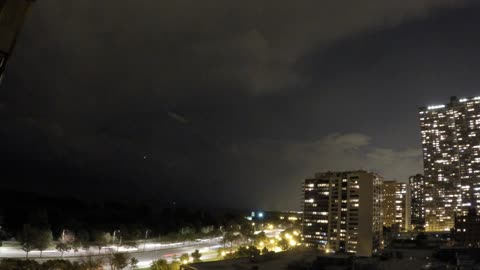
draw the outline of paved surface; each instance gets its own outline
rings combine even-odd
[[[131,257],[137,258],[139,262],[138,265],[140,268],[149,267],[154,260],[164,259],[170,262],[177,256],[177,260],[181,255],[186,253],[191,254],[197,249],[199,250],[202,255],[201,259],[208,260],[216,257],[218,248],[222,247],[218,240],[216,241],[208,241],[196,243],[187,243],[179,245],[173,245],[166,247],[164,246],[160,249],[146,249],[146,251],[140,250],[128,252]],[[83,252],[81,256],[67,256],[71,254],[66,253],[64,258],[73,261],[77,261],[82,260],[84,255],[91,255],[98,259],[102,259],[106,265],[105,255],[109,252],[105,249],[103,249],[99,256],[98,251],[89,253]],[[53,255],[61,255],[54,252],[44,252],[44,256],[42,258],[36,257],[29,257],[41,262],[54,258],[58,260],[58,256],[50,256]],[[23,256],[6,256],[5,252],[2,252],[2,257],[25,258],[25,253],[21,254]],[[15,251],[13,254],[18,255]]]
[[[166,244],[152,243],[141,244],[136,248],[130,248],[111,246],[102,248],[99,254],[98,248],[92,247],[88,250],[82,250],[78,252],[64,252],[63,258],[73,261],[81,260],[83,256],[91,255],[98,258],[102,258],[109,253],[118,251],[128,253],[139,260],[138,266],[141,268],[150,266],[153,260],[164,259],[170,262],[177,256],[177,260],[181,255],[186,253],[191,254],[197,249],[202,253],[201,259],[205,260],[212,259],[217,257],[217,249],[223,247],[222,241],[222,237],[218,237],[211,239],[206,239],[188,242]],[[8,246],[0,248],[0,258],[26,258],[26,253],[17,246]],[[30,251],[29,258],[39,261],[43,261],[51,259],[58,259],[62,257],[62,253],[54,249],[43,251],[43,255],[40,259],[40,251]],[[279,235],[282,230],[265,230],[266,236],[273,237]]]
[[[89,255],[93,255],[104,254],[119,251],[117,252],[133,253],[155,251],[167,249],[211,245],[217,245],[221,240],[221,238],[216,238],[212,239],[188,242],[165,244],[151,243],[141,244],[136,248],[131,248],[112,246],[103,247],[100,252],[95,246],[87,250],[80,250],[77,252],[70,251],[68,252],[64,252],[63,257],[68,258]],[[26,253],[17,246],[13,247],[0,247],[0,258],[22,258],[26,257]],[[56,257],[54,258],[62,257],[62,253],[54,249],[51,249],[43,251],[43,257],[49,258]],[[29,258],[40,258],[40,251],[31,251],[29,254]]]

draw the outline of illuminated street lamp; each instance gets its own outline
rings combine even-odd
[[[144,245],[143,251],[145,251],[146,247],[146,243],[148,236],[148,234],[150,231],[148,228],[145,232],[145,236]]]
[[[112,244],[115,245],[115,239],[117,231],[119,234],[120,232],[120,230],[114,230],[113,233]],[[119,244],[117,244],[117,253],[119,249],[120,240],[121,242],[121,237],[119,237]]]

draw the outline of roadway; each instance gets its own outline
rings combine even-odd
[[[209,239],[201,239],[194,241],[174,243],[167,244],[163,243],[141,243],[137,248],[130,248],[113,246],[103,247],[99,253],[98,248],[92,247],[87,250],[80,250],[77,252],[70,251],[63,254],[63,258],[74,261],[79,260],[85,256],[90,255],[101,258],[112,252],[122,252],[127,253],[139,260],[138,266],[141,268],[150,266],[153,260],[164,259],[170,262],[176,257],[177,259],[184,253],[192,254],[197,248],[202,255],[201,260],[215,259],[218,255],[216,250],[223,247],[222,237]],[[8,246],[0,247],[0,258],[26,258],[26,253],[17,246]],[[52,259],[58,259],[62,257],[62,253],[54,249],[44,250],[42,258],[40,258],[40,251],[30,251],[29,258],[41,261]],[[279,235],[282,230],[265,230],[266,236],[273,237]]]
[[[134,253],[153,252],[165,250],[182,249],[190,247],[193,248],[215,246],[220,243],[222,238],[218,237],[219,238],[205,239],[194,241],[174,243],[165,244],[163,243],[151,243],[141,244],[137,247],[128,248],[126,247],[119,247],[111,245],[103,248],[99,251],[97,247],[91,247],[86,250],[82,249],[77,252],[72,251],[64,252],[63,257],[67,259],[89,255],[104,255],[113,252]],[[19,246],[7,246],[5,247],[0,247],[0,258],[25,258],[27,253],[19,248]],[[62,253],[55,249],[50,249],[43,251],[42,258],[62,258]],[[40,259],[40,252],[36,250],[29,253],[29,258],[36,259]]]

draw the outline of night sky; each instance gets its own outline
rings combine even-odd
[[[169,1],[149,0],[38,0],[23,29],[0,92],[0,186],[64,196],[73,196],[89,199],[153,200],[201,206],[224,207],[248,207],[268,209],[299,209],[302,179],[324,170],[365,169],[378,171],[387,179],[406,181],[408,176],[423,172],[417,107],[447,102],[450,96],[480,96],[480,15],[480,5],[469,1],[411,0],[284,1],[280,0],[173,0]]]

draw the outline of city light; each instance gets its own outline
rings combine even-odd
[[[358,241],[360,234],[372,240],[382,237],[383,231],[382,205],[383,197],[383,179],[378,174],[361,170],[356,171],[336,172],[331,171],[316,173],[314,178],[307,178],[304,183],[304,203],[302,240],[306,246],[314,246],[321,250],[336,247],[338,250],[344,241],[344,250],[354,253],[358,256],[371,256],[374,248],[381,248],[379,242],[374,243],[374,247],[364,248],[362,241]],[[367,198],[375,203],[365,210],[372,212],[370,216],[359,215],[362,206],[368,207],[369,203],[363,203],[363,198]],[[290,235],[300,236],[300,232],[294,230],[290,233],[286,233],[284,237],[290,245],[291,240],[298,242]],[[368,234],[360,231],[360,226],[368,226]],[[305,186],[313,184],[312,190]],[[342,191],[338,192],[341,186]]]
[[[424,170],[429,173],[425,175],[425,181],[420,188],[419,184],[413,187],[415,191],[412,200],[414,222],[421,226],[425,224],[425,231],[440,231],[449,229],[454,226],[454,215],[465,215],[470,207],[478,208],[477,200],[480,199],[480,195],[473,192],[474,186],[480,184],[477,179],[480,171],[480,166],[476,159],[479,155],[475,146],[480,145],[478,138],[480,134],[480,116],[478,112],[480,108],[479,97],[469,99],[463,98],[458,103],[456,98],[452,97],[451,102],[445,105],[427,107],[429,109],[445,108],[445,110],[429,111],[424,115],[420,116]]]
[[[430,106],[426,108],[429,110],[433,110],[438,109],[445,108],[445,105],[436,105],[434,106]]]

